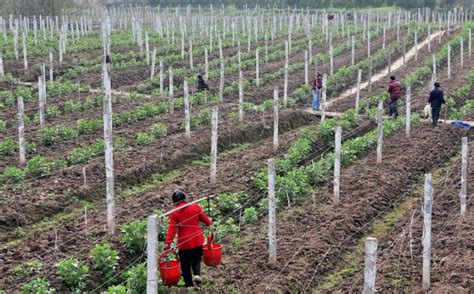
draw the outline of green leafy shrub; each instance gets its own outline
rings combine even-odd
[[[199,112],[197,121],[198,125],[204,126],[205,125],[209,125],[211,122],[212,117],[212,113],[210,109],[204,109]]]
[[[6,130],[7,125],[6,121],[2,120],[0,120],[0,132],[5,132]]]
[[[84,289],[86,285],[85,280],[89,272],[89,268],[85,262],[78,260],[74,258],[68,258],[59,261],[58,266],[57,274],[64,282],[67,285],[74,291]]]
[[[146,221],[136,220],[127,223],[121,227],[122,236],[121,240],[127,249],[131,254],[136,254],[141,252],[145,249],[146,239],[147,225]]]
[[[101,278],[103,282],[112,281],[113,276],[116,269],[118,265],[119,256],[118,255],[118,251],[112,249],[108,243],[106,243],[101,245],[99,244],[94,247],[91,251],[91,255],[94,262],[94,269],[101,273]]]
[[[245,209],[243,215],[243,219],[244,223],[248,224],[252,224],[253,223],[257,220],[258,216],[258,213],[256,208],[254,207],[249,207]]]
[[[6,156],[14,154],[17,148],[16,144],[12,138],[7,138],[2,142],[0,144],[0,155]]]
[[[127,294],[127,290],[125,286],[123,285],[113,285],[115,286],[111,286],[105,291],[101,293],[103,294]]]
[[[136,138],[137,144],[142,145],[151,145],[154,141],[155,137],[151,134],[149,134],[145,132],[139,132]]]
[[[17,183],[23,180],[25,176],[25,171],[19,168],[15,167],[9,167],[5,168],[1,177],[1,182],[7,184],[12,184]]]
[[[17,276],[22,277],[29,275],[33,273],[38,272],[42,269],[43,265],[43,264],[40,260],[34,259],[22,265],[20,265],[13,267],[11,271]]]
[[[166,126],[162,123],[156,123],[151,126],[151,132],[153,136],[157,139],[159,139],[165,137],[167,134],[167,130]]]
[[[127,271],[123,273],[122,278],[126,280],[127,293],[132,294],[137,294],[146,293],[147,273],[146,263],[142,263],[132,267]]]
[[[77,131],[79,135],[84,134],[88,134],[100,129],[103,127],[103,120],[97,119],[85,120],[87,119],[81,119],[77,120],[76,125]]]
[[[27,283],[23,285],[22,293],[25,294],[51,294],[56,293],[55,289],[51,288],[49,282],[43,278],[40,277]]]
[[[50,105],[52,106],[48,106],[46,110],[46,118],[50,119],[53,118],[61,116],[61,111],[60,111],[58,106],[56,105]]]
[[[40,155],[36,155],[31,159],[27,161],[26,174],[32,177],[39,177],[49,175],[52,171],[64,168],[67,166],[67,162],[63,160],[54,160],[48,161],[45,157]]]

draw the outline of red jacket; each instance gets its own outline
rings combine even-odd
[[[312,85],[313,90],[320,89],[322,88],[323,84],[323,82],[321,78],[317,78],[313,80]]]
[[[165,241],[165,245],[170,245],[173,241],[174,237],[178,232],[178,241],[177,246],[179,250],[188,250],[203,245],[205,239],[200,225],[200,221],[207,226],[211,226],[212,222],[205,214],[200,206],[196,204],[191,205],[181,209],[172,213],[169,218],[169,224],[168,233]],[[184,201],[177,204],[176,208],[182,206],[187,203]]]
[[[391,79],[388,90],[388,93],[390,93],[390,99],[394,100],[398,100],[401,97],[402,93],[402,87],[401,83],[397,80],[392,81]]]

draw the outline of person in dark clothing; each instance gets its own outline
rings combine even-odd
[[[437,126],[437,124],[440,114],[442,104],[445,104],[444,95],[444,93],[442,89],[440,89],[440,83],[435,81],[434,86],[435,88],[430,92],[430,96],[429,97],[428,102],[431,106],[432,114],[432,126],[433,128]]]
[[[200,91],[207,91],[209,90],[209,86],[208,85],[203,79],[202,75],[198,75],[198,81],[197,90]]]
[[[321,90],[323,86],[322,75],[318,73],[316,79],[313,80],[312,85],[312,90],[313,100],[312,107],[314,111],[319,110],[320,106],[320,100]]]
[[[107,54],[105,60],[106,66],[108,71],[111,71],[112,67],[112,63],[110,55]]]
[[[390,95],[389,102],[389,116],[399,117],[398,116],[397,101],[401,98],[402,92],[402,87],[401,83],[397,80],[395,76],[391,76],[390,79],[389,86],[387,91]]]
[[[193,287],[194,283],[198,286],[202,281],[200,276],[201,260],[203,253],[204,236],[201,227],[200,223],[204,223],[208,227],[212,225],[211,221],[198,204],[192,204],[172,213],[169,217],[169,226],[167,236],[165,240],[165,250],[169,249],[173,241],[176,234],[178,235],[177,245],[178,249],[178,253],[180,260],[181,270],[185,283],[186,287]],[[176,208],[178,208],[186,205],[186,195],[182,190],[177,190],[172,193],[172,200]]]

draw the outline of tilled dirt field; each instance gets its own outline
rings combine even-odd
[[[404,196],[423,173],[448,159],[454,152],[453,146],[458,146],[464,130],[451,126],[444,126],[434,129],[427,125],[418,125],[414,128],[412,137],[407,141],[403,130],[384,140],[384,156],[382,164],[376,165],[376,153],[372,151],[360,161],[343,171],[341,175],[341,205],[337,206],[330,205],[332,194],[332,185],[328,185],[317,197],[314,207],[310,200],[303,205],[286,210],[277,216],[277,235],[278,261],[275,266],[268,265],[266,253],[267,241],[265,221],[254,226],[245,229],[241,237],[244,242],[237,250],[227,250],[224,261],[224,266],[209,272],[213,280],[219,281],[218,288],[223,291],[233,288],[259,292],[269,290],[292,292],[312,289],[321,277],[336,264],[347,247],[353,246],[358,237],[368,230],[372,221],[384,211],[388,210]],[[445,150],[445,152],[432,152],[432,150]]]
[[[474,257],[473,252],[474,236],[471,232],[474,219],[474,212],[472,208],[472,193],[468,193],[468,208],[465,218],[460,217],[460,208],[459,195],[461,187],[461,161],[459,156],[455,161],[438,176],[439,181],[433,185],[432,235],[431,262],[431,288],[430,293],[471,293],[474,288]],[[404,217],[398,220],[396,225],[389,234],[379,241],[377,256],[377,268],[376,289],[380,292],[401,292],[422,293],[422,265],[423,249],[422,245],[423,225],[423,215],[421,210],[423,198],[422,191],[420,184],[419,200],[413,210],[405,213]],[[355,275],[344,279],[343,283],[333,290],[345,293],[358,293],[362,291],[363,273],[359,272]],[[472,183],[474,179],[474,173],[471,165],[468,177],[468,191],[472,190]],[[473,153],[471,151],[470,162],[474,159]],[[470,149],[474,146],[471,142]]]

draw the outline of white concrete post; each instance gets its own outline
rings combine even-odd
[[[49,61],[50,65],[49,70],[49,75],[50,81],[53,81],[54,79],[54,57],[53,52],[51,49],[49,52]]]
[[[220,65],[220,77],[219,94],[219,101],[222,102],[223,102],[224,90],[224,85],[225,81],[224,77],[225,71],[225,65],[223,60],[221,58]]]
[[[160,90],[160,94],[163,94],[164,92],[164,66],[163,61],[164,60],[160,59],[159,66],[159,74]]]
[[[151,66],[150,79],[153,79],[155,74],[156,55],[157,51],[156,48],[153,48],[151,62]]]
[[[26,162],[26,144],[25,139],[24,118],[24,104],[23,97],[19,96],[21,97],[18,97],[18,120],[19,140],[19,150],[20,164],[24,165]]]
[[[274,109],[274,127],[273,146],[273,151],[277,153],[279,146],[279,115],[278,108],[279,98],[278,89],[274,89],[273,95]]]
[[[355,36],[352,36],[352,41],[351,56],[351,65],[354,65],[355,63]]]
[[[288,93],[288,77],[289,57],[289,48],[288,41],[285,41],[285,53],[284,78],[283,100],[283,107],[285,108],[287,107]]]
[[[190,127],[191,117],[190,113],[189,96],[189,91],[188,84],[187,80],[184,80],[183,84],[184,98],[185,118],[185,135],[188,140],[191,136]]]
[[[259,49],[257,48],[255,52],[256,60],[255,59],[256,63],[256,84],[258,87],[260,82],[259,71]]]
[[[158,234],[158,219],[156,215],[150,215],[147,219],[147,289],[146,294],[156,294],[158,286],[157,275],[157,256]]]
[[[358,71],[357,82],[357,89],[356,94],[355,109],[357,115],[359,113],[360,95],[361,86],[362,70],[359,69]]]
[[[305,62],[304,66],[305,80],[305,85],[309,86],[309,73],[308,56],[308,51],[305,51],[304,54],[304,58]]]
[[[464,42],[463,37],[461,37],[460,42],[460,60],[461,68],[464,68],[464,48],[463,44]]]
[[[276,206],[275,183],[275,162],[273,158],[268,160],[268,191],[269,203],[268,201],[269,209],[269,226],[268,230],[269,246],[269,264],[275,264],[277,260],[276,249]]]
[[[368,237],[365,243],[365,260],[364,275],[364,279],[363,294],[372,294],[376,292],[375,287],[376,275],[376,271],[377,251],[378,243],[376,238]]]
[[[449,43],[448,43],[447,60],[447,72],[448,78],[450,81],[451,77],[451,47]]]
[[[430,287],[430,275],[431,253],[431,224],[432,202],[432,193],[433,195],[432,186],[432,174],[425,174],[424,193],[424,197],[423,214],[424,218],[423,239],[422,241],[423,245],[423,263],[422,284],[422,288],[424,291],[428,291]]]
[[[107,225],[109,234],[114,234],[115,230],[115,212],[114,189],[114,178],[113,155],[113,141],[112,134],[113,136],[112,127],[112,103],[111,82],[106,68],[104,65],[103,72],[103,83],[105,90],[103,105],[103,123],[105,147],[105,158],[106,180],[106,191],[107,213]]]
[[[461,216],[465,217],[466,216],[467,204],[467,196],[468,174],[468,157],[469,152],[468,139],[467,137],[463,137],[462,140],[462,152],[461,173],[461,190],[460,194],[461,212]]]
[[[28,69],[28,63],[27,52],[27,48],[26,35],[24,31],[22,34],[23,56],[24,62],[24,70],[27,71]]]
[[[379,101],[378,105],[377,122],[377,163],[381,163],[382,161],[383,138],[383,101]]]
[[[333,51],[333,47],[331,44],[329,49],[330,63],[330,75],[332,76],[334,73],[334,64]]]
[[[244,94],[243,85],[243,74],[242,70],[239,70],[239,121],[243,121],[244,112],[243,105],[243,98]]]
[[[204,76],[206,80],[208,80],[209,72],[209,65],[208,50],[209,49],[205,48],[205,71]]]
[[[169,110],[170,114],[173,114],[174,112],[174,95],[173,76],[173,70],[171,66],[169,68]]]
[[[371,93],[372,85],[372,58],[371,55],[368,59],[369,63],[369,67],[368,80],[369,93]]]
[[[417,31],[415,31],[414,34],[414,44],[415,42],[414,48],[415,46],[414,50],[415,48],[414,54],[415,52],[414,58],[415,56],[415,61],[419,60],[418,59],[418,42]]]
[[[333,202],[334,204],[338,204],[340,200],[340,179],[341,147],[341,141],[342,127],[338,126],[335,131],[335,153],[334,174],[334,189]]]
[[[406,137],[409,138],[411,133],[411,84],[408,84],[407,86],[406,101]]]
[[[3,79],[5,74],[4,73],[4,68],[3,57],[3,53],[0,49],[0,80],[2,80]]]
[[[216,181],[217,165],[217,153],[218,131],[218,108],[219,107],[215,106],[212,111],[212,116],[211,137],[211,170],[210,181],[211,185],[215,185]]]
[[[323,84],[322,93],[321,110],[322,112],[321,121],[324,121],[326,114],[326,109],[327,91],[327,74],[323,74]]]
[[[43,81],[41,76],[39,77],[38,78],[38,86],[39,106],[39,117],[40,127],[42,128],[44,127],[45,117],[45,103],[43,91],[44,91],[44,87],[43,85],[44,81]]]
[[[189,39],[189,58],[190,68],[192,69],[194,68],[193,61],[193,54],[192,39]]]

